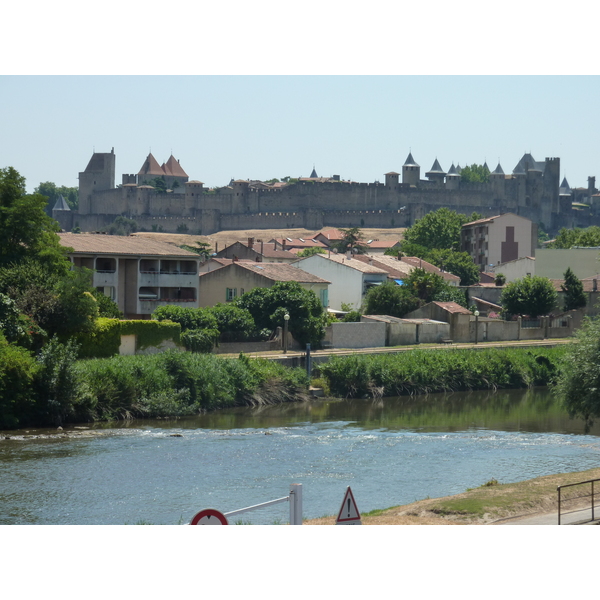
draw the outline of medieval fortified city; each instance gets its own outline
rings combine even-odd
[[[369,228],[408,227],[428,213],[444,207],[466,214],[476,212],[487,217],[511,212],[541,225],[546,232],[555,233],[562,227],[587,226],[600,222],[600,216],[579,218],[579,212],[572,209],[572,202],[586,197],[591,205],[596,198],[595,177],[589,177],[587,189],[570,190],[565,178],[560,183],[560,158],[553,158],[537,161],[526,152],[508,175],[499,162],[486,183],[461,182],[460,166],[452,165],[446,172],[436,159],[422,180],[421,167],[409,152],[400,172],[386,172],[384,182],[362,183],[343,179],[338,175],[319,177],[314,168],[311,176],[273,183],[251,180],[232,180],[222,187],[207,190],[201,181],[191,179],[173,155],[161,166],[150,152],[137,174],[122,174],[121,184],[115,185],[116,155],[113,148],[110,152],[93,154],[85,170],[79,173],[79,210],[71,212],[65,204],[54,206],[53,215],[66,232],[76,227],[85,232],[105,230],[119,215],[134,219],[141,230],[175,232],[184,225],[190,233],[204,235],[226,230],[304,228],[318,230],[324,227],[360,227]],[[148,184],[158,178],[164,179],[166,190],[158,190]]]

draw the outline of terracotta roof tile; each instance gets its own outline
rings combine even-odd
[[[195,259],[199,258],[197,254],[180,248],[173,244],[153,240],[141,237],[83,233],[79,234],[67,233],[59,233],[62,247],[72,247],[76,253],[93,254],[108,254],[113,255],[118,254],[140,256],[150,255],[155,256],[168,256]]]
[[[275,281],[296,281],[300,283],[330,283],[330,282],[315,275],[308,273],[297,267],[284,263],[272,263],[240,262],[236,261],[237,266],[253,272]]]

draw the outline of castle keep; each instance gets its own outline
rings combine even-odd
[[[314,169],[310,177],[274,183],[238,179],[221,188],[206,189],[201,181],[191,180],[173,155],[161,166],[150,153],[138,174],[123,174],[120,186],[115,186],[115,154],[113,148],[110,153],[94,153],[85,170],[79,174],[79,210],[73,212],[56,207],[53,214],[66,232],[77,226],[83,231],[105,231],[119,215],[134,219],[140,228],[148,231],[183,232],[206,235],[223,230],[291,228],[321,229],[325,227],[407,227],[429,212],[444,207],[469,215],[475,211],[486,217],[510,212],[532,220],[552,232],[564,226],[572,226],[571,192],[564,193],[559,183],[560,158],[548,158],[539,163],[529,154],[524,155],[510,174],[505,174],[499,163],[486,184],[461,182],[460,168],[453,165],[446,173],[437,160],[421,180],[421,169],[410,152],[400,172],[385,173],[385,182],[363,183],[341,180],[339,176],[318,177]],[[157,187],[157,177],[163,184]]]

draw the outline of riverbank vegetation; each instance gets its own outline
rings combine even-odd
[[[171,351],[153,355],[119,356],[104,359],[76,360],[76,347],[72,343],[64,345],[52,341],[37,358],[13,348],[8,352],[0,352],[0,367],[10,366],[6,371],[10,377],[0,380],[0,428],[15,428],[34,424],[54,426],[69,422],[83,422],[148,417],[181,416],[199,414],[206,411],[235,406],[253,406],[306,399],[308,380],[303,368],[289,369],[269,360],[249,359],[243,354],[237,359],[222,359],[212,355]]]
[[[359,355],[344,357],[333,357],[328,363],[319,365],[320,376],[324,379],[331,394],[342,397],[375,397],[466,390],[479,390],[509,388],[523,388],[549,384],[554,380],[560,368],[561,360],[566,351],[564,347],[534,349],[500,348],[481,350],[458,349],[418,350],[395,354]]]

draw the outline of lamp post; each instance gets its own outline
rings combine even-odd
[[[475,319],[475,344],[479,343],[478,342],[478,322],[479,314],[480,314],[478,310],[476,310],[474,311]]]
[[[286,313],[283,318],[284,318],[284,323],[283,344],[283,353],[287,353],[288,339],[288,323],[290,318],[289,314]]]

